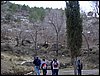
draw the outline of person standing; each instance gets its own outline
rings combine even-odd
[[[45,60],[44,58],[41,64],[41,68],[43,72],[43,75],[46,75],[47,73],[47,62],[46,64]]]
[[[78,75],[81,75],[82,73],[82,68],[83,68],[82,64],[80,60],[78,60],[77,63],[77,67]]]
[[[52,64],[55,59],[52,59],[51,64],[50,62],[52,74],[53,76],[53,65]]]
[[[37,57],[35,57],[33,63],[35,66],[34,68],[36,73],[38,74],[36,75],[40,75],[40,70],[41,60]]]
[[[56,59],[55,59],[52,64],[53,68],[53,75],[58,75],[58,73],[60,65],[58,60]]]

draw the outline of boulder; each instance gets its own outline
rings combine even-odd
[[[24,61],[20,64],[22,65],[29,66],[33,66],[33,62],[28,62]]]

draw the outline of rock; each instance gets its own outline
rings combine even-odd
[[[22,65],[27,61],[24,61],[20,64]]]
[[[64,63],[60,63],[60,68],[65,68],[66,67]]]
[[[20,64],[28,66],[33,66],[33,62],[25,62],[25,61]]]
[[[65,65],[66,67],[72,65],[69,63],[65,63]]]
[[[4,57],[5,56],[1,55],[1,59],[4,59]]]
[[[4,44],[3,46],[1,43],[1,51],[13,51],[13,47],[8,44]]]

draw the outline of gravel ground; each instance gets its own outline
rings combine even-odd
[[[99,69],[94,69],[92,70],[82,70],[82,75],[99,75]],[[74,70],[66,70],[63,69],[59,70],[59,75],[74,75]],[[48,70],[48,73],[46,74],[51,75],[51,70]]]
[[[82,70],[82,75],[99,75],[99,69],[93,69],[91,70]],[[70,70],[60,69],[58,74],[61,75],[74,75],[74,70]],[[51,70],[48,70],[47,73],[47,75],[52,75],[52,74]],[[30,73],[24,74],[27,75],[32,75],[32,72],[28,72]],[[40,75],[43,75],[42,70]]]

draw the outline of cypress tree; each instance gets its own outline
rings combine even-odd
[[[80,13],[79,2],[77,1],[69,1],[67,2],[66,3],[66,10],[65,8],[66,14],[66,19],[67,17],[66,23],[67,27],[66,25],[67,31],[67,46],[71,53],[72,64],[73,63],[74,65],[75,62],[76,61],[81,49],[82,43],[82,19],[80,17]],[[75,65],[74,66],[74,70],[75,70],[76,70]],[[76,75],[76,72],[74,71],[75,73]]]

